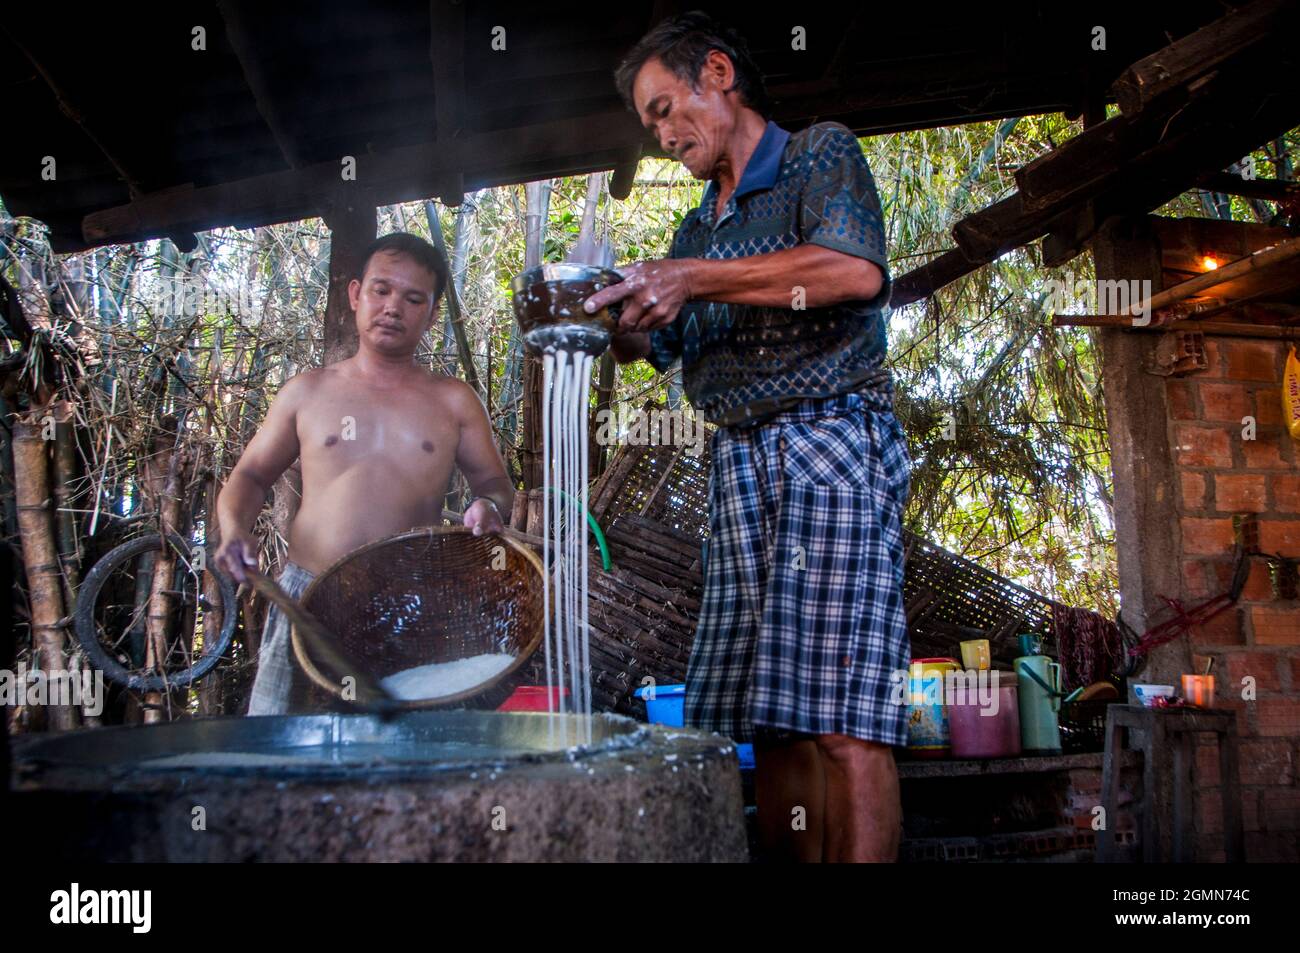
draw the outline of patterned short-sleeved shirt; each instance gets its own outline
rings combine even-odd
[[[662,372],[680,358],[687,396],[712,424],[732,425],[761,420],[809,398],[860,392],[879,410],[892,407],[892,383],[884,362],[886,343],[882,313],[891,289],[879,197],[868,164],[852,131],[837,123],[819,123],[793,135],[770,121],[732,196],[716,215],[717,181],[708,184],[699,207],[689,212],[676,232],[669,258],[731,259],[773,252],[809,242],[872,261],[881,268],[886,281],[875,299],[800,309],[792,287],[790,307],[770,307],[707,301],[688,301],[672,324],[651,334],[650,362]]]

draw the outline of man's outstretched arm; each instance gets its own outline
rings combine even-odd
[[[467,384],[457,389],[454,404],[461,425],[456,457],[457,465],[465,476],[473,496],[485,497],[495,505],[495,511],[483,500],[475,501],[464,513],[464,524],[480,536],[484,532],[500,532],[509,516],[514,502],[514,488],[509,479],[504,463],[495,443],[489,418],[477,395]]]
[[[286,383],[274,400],[263,424],[245,449],[220,492],[216,507],[222,542],[214,557],[217,567],[242,583],[246,578],[244,566],[258,566],[258,546],[251,529],[276,481],[300,454],[296,426],[297,406],[305,386],[301,377],[295,377]]]

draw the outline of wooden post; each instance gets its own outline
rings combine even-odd
[[[174,448],[177,422],[171,419],[165,422],[154,442],[154,451],[146,467],[146,490],[155,500],[155,509],[164,543],[154,561],[146,621],[146,669],[153,674],[165,673],[175,635],[170,624],[174,605],[172,591],[177,556],[168,538],[173,533],[181,531],[182,487],[185,482],[186,451]],[[165,693],[151,692],[146,694],[145,724],[164,720]]]
[[[544,370],[540,358],[525,352],[523,374],[523,437],[519,453],[521,477],[524,489],[530,489],[543,486],[544,481],[543,468],[545,464],[542,458],[543,446],[541,410],[543,401]]]
[[[597,397],[595,413],[591,422],[592,432],[589,441],[591,453],[591,474],[593,479],[602,475],[609,459],[609,451],[607,446],[601,444],[597,437],[600,431],[600,423],[602,412],[607,416],[613,413],[612,401],[616,372],[616,363],[612,353],[608,351],[599,359],[596,392]],[[611,421],[606,432],[612,437],[615,430],[614,423]]]
[[[348,299],[348,285],[360,269],[362,253],[376,237],[377,219],[375,206],[359,195],[350,193],[340,197],[325,218],[331,232],[328,297],[324,319],[324,364],[332,364],[356,354],[358,341],[355,318]]]
[[[523,351],[522,392],[523,416],[523,435],[519,453],[521,478],[524,490],[542,486],[544,482],[542,453],[543,441],[541,433],[544,374],[541,358],[527,351],[520,340],[519,345]],[[526,192],[525,270],[542,263],[545,225],[548,214],[551,183],[547,181],[527,183]]]
[[[1105,403],[1114,480],[1115,543],[1124,620],[1136,631],[1143,632],[1165,607],[1156,594],[1182,592],[1178,513],[1174,496],[1156,489],[1177,484],[1169,431],[1165,379],[1146,372],[1154,341],[1148,336],[1109,327],[1098,331]],[[1097,280],[1149,280],[1155,290],[1162,286],[1163,274],[1159,245],[1146,216],[1114,221],[1091,241]],[[1158,648],[1149,658],[1151,679],[1176,678],[1183,665],[1172,644]]]
[[[237,605],[223,605],[217,573],[210,568],[201,575],[202,587],[197,594],[208,606],[203,613],[203,626],[205,647],[214,634],[220,631],[227,612],[237,611]],[[223,714],[225,665],[217,665],[202,681],[198,690],[200,716],[205,717]],[[210,465],[210,471],[205,480],[205,498],[204,513],[215,514],[219,483],[211,455],[206,460]],[[220,544],[220,529],[217,519],[207,521],[205,542],[208,555],[214,553]],[[212,408],[209,404],[208,422],[210,426]]]
[[[47,448],[53,444],[42,437],[52,424],[46,418],[51,412],[48,406],[34,411],[14,425],[13,448],[19,526],[29,593],[34,664],[47,674],[66,671],[64,656],[64,605],[52,514],[52,502]],[[73,707],[59,704],[45,706],[48,727],[63,731],[77,726]],[[33,710],[33,722],[41,722],[41,716]]]

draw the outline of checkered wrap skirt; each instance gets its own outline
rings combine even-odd
[[[291,639],[291,623],[277,606],[272,605],[268,608],[258,660],[258,668],[251,691],[247,714],[252,716],[284,714],[288,712],[292,692],[295,662],[292,658]],[[298,599],[314,578],[314,574],[291,562],[286,562],[283,570],[277,581],[282,589],[291,597]]]
[[[902,594],[904,559],[901,518],[909,487],[909,460],[901,427],[890,410],[872,410],[860,394],[807,401],[755,427],[718,428],[711,441],[710,524],[703,603],[688,669],[685,708],[686,724],[723,733],[740,742],[753,741],[755,728],[813,734],[841,734],[890,745],[906,744],[906,707],[897,679],[906,673],[910,652]]]

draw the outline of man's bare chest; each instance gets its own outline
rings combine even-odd
[[[419,392],[377,394],[359,390],[341,389],[336,392],[319,396],[298,414],[297,430],[304,466],[332,470],[349,468],[360,461],[383,463],[402,471],[435,473],[451,466],[455,458],[459,434],[459,424],[428,395]]]

